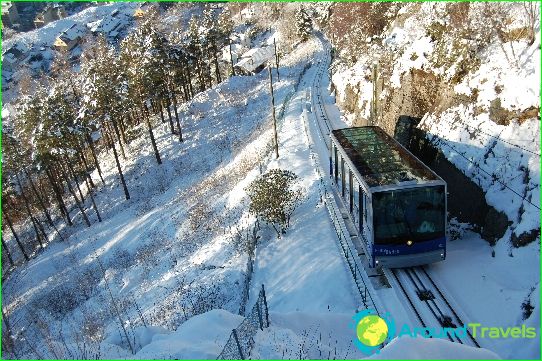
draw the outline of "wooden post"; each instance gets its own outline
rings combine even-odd
[[[274,135],[275,145],[274,143],[275,150],[275,154],[277,159],[279,158],[278,145],[277,126],[276,121],[275,108],[274,95],[272,81],[272,75],[271,66],[268,67],[269,73],[270,88],[271,98],[271,103],[273,122],[274,131]]]
[[[273,41],[274,45],[275,57],[276,62],[277,76],[277,81],[280,81],[279,66],[279,59],[277,51],[276,41],[274,37]]]
[[[232,43],[230,38],[229,40],[229,50],[230,54],[231,68],[232,76],[235,76],[235,73],[233,61],[232,47]]]
[[[373,66],[372,74],[373,88],[373,99],[372,103],[371,120],[371,124],[369,125],[375,125],[378,115],[377,106],[378,106],[377,85],[378,76],[377,73],[378,63],[374,61]]]

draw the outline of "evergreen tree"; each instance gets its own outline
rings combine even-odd
[[[296,25],[297,35],[304,41],[308,40],[312,31],[312,20],[303,6],[300,6],[295,16],[296,21]]]

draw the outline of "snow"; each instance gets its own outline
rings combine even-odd
[[[399,359],[428,359],[426,360],[447,359],[453,357],[453,359],[464,359],[468,360],[483,359],[501,359],[497,354],[485,349],[480,349],[469,346],[456,343],[441,339],[418,338],[404,337],[400,337],[394,339],[377,354],[373,355],[368,359],[378,359],[382,360]]]
[[[336,234],[318,191],[319,176],[315,171],[309,144],[313,140],[317,158],[325,165],[327,159],[324,141],[315,128],[315,114],[307,110],[307,94],[317,95],[312,86],[319,62],[328,62],[322,41],[314,37],[281,59],[280,82],[274,82],[279,132],[279,158],[275,160],[270,151],[272,140],[267,73],[246,77],[236,75],[179,107],[185,141],[182,145],[168,133],[168,123],[158,125],[154,131],[164,164],[158,167],[145,133],[127,146],[123,169],[133,199],[125,201],[119,184],[112,153],[99,154],[107,185],[100,185],[96,197],[104,221],[97,224],[95,215],[89,212],[93,227],[84,228],[80,215],[75,216],[75,228],[61,230],[68,240],[64,243],[52,243],[3,283],[3,306],[18,331],[23,329],[50,359],[43,336],[32,332],[27,319],[33,315],[47,321],[49,334],[73,339],[91,328],[100,358],[175,359],[215,359],[231,333],[244,319],[238,314],[246,278],[248,256],[238,241],[255,223],[249,212],[245,188],[263,171],[280,167],[297,173],[304,191],[304,199],[293,215],[289,230],[280,238],[268,227],[260,231],[247,308],[254,302],[261,285],[265,283],[271,326],[256,334],[251,358],[279,359],[284,358],[366,358],[352,343],[351,317],[361,307],[350,272],[340,251]],[[533,271],[539,264],[539,241],[515,250],[502,240],[492,247],[467,225],[451,222],[461,237],[448,243],[447,261],[427,267],[432,276],[460,312],[463,320],[507,327],[521,325],[540,327],[539,274]],[[539,227],[539,212],[475,170],[456,152],[447,150],[445,142],[486,169],[497,169],[499,177],[510,187],[522,192],[524,186],[516,172],[519,165],[530,171],[529,200],[539,206],[540,157],[503,142],[492,146],[493,152],[504,156],[483,158],[495,136],[538,154],[540,150],[539,123],[534,119],[497,126],[485,112],[474,116],[474,105],[458,105],[438,114],[427,114],[420,126],[439,138],[445,155],[487,191],[487,202],[506,213],[514,223],[503,238]],[[537,90],[531,85],[540,78],[539,38],[519,56],[525,67],[506,69],[495,53],[488,53],[488,61],[456,87],[456,91],[470,95],[475,86],[479,91],[478,106],[488,106],[497,83],[505,85],[501,94],[503,108],[537,106]],[[539,340],[526,344],[525,340],[480,340],[484,349],[476,349],[442,340],[403,337],[392,341],[372,358],[433,359],[453,357],[459,359],[531,358],[539,354]],[[400,86],[400,75],[411,68],[427,69],[432,43],[410,18],[403,27],[393,26],[383,43],[392,48],[407,47],[392,75],[392,86]],[[362,58],[350,68],[341,63],[333,76],[338,99],[344,99],[346,85],[360,83],[359,105],[370,100],[372,87],[365,78],[371,71]],[[412,316],[395,290],[383,287],[372,294],[381,310],[391,311],[397,323],[413,323]],[[67,290],[60,296],[79,295],[88,274],[94,277],[86,295],[61,319],[46,307],[53,306],[51,290]],[[115,315],[111,315],[112,302],[106,288],[123,308],[122,318],[138,353],[131,355]],[[327,93],[321,100],[335,127],[345,127],[353,118],[344,118]],[[124,5],[114,4],[88,9],[72,18],[87,22]],[[521,303],[529,298],[535,310],[525,322],[521,316]],[[28,36],[43,36],[45,43],[56,21]],[[259,47],[282,34],[275,32],[259,39]],[[469,127],[489,135],[471,138]],[[324,74],[321,88],[329,90],[330,79]],[[517,218],[521,203],[525,207],[521,221]],[[103,264],[105,272],[97,271],[97,260]],[[77,359],[77,344],[69,344]],[[9,236],[4,239],[12,248],[14,240]],[[27,359],[37,356],[26,350]],[[360,114],[368,117],[368,106]],[[303,122],[309,124],[307,137]],[[96,172],[92,178],[99,184]]]
[[[91,228],[84,227],[80,214],[74,218],[75,229],[60,229],[67,241],[63,243],[52,243],[11,277],[4,285],[3,303],[10,318],[24,320],[31,311],[48,320],[49,333],[63,332],[66,338],[83,337],[86,327],[70,328],[66,324],[82,325],[89,320],[89,312],[100,311],[93,315],[97,335],[103,334],[105,339],[93,347],[105,358],[132,358],[125,337],[119,334],[119,322],[111,312],[112,302],[123,303],[123,322],[136,344],[137,358],[164,357],[215,358],[240,317],[231,315],[239,311],[241,290],[244,285],[247,257],[235,242],[236,232],[245,232],[255,220],[248,215],[244,187],[259,174],[259,162],[265,167],[290,167],[301,176],[306,189],[313,189],[316,180],[304,139],[297,136],[301,128],[302,101],[295,88],[306,62],[321,45],[312,39],[284,58],[279,81],[274,84],[281,143],[281,159],[266,164],[271,135],[267,74],[230,78],[215,88],[199,94],[190,102],[179,106],[185,140],[181,145],[169,135],[167,123],[155,128],[155,135],[163,161],[161,166],[156,165],[153,152],[145,135],[126,147],[127,158],[123,162],[123,170],[132,198],[125,202],[118,180],[113,154],[101,153],[99,157],[107,186],[100,186],[95,196],[104,221],[98,224],[93,213],[87,213],[93,224]],[[316,225],[326,214],[322,205],[314,212],[318,197],[310,191],[294,218],[290,232],[279,241],[263,237],[252,285],[255,290],[263,282],[267,284],[270,306],[281,312],[294,312],[298,309],[352,313],[358,306],[351,295],[352,285],[336,244],[330,223],[319,231]],[[303,274],[303,283],[287,283],[275,263],[285,252],[300,255],[297,274]],[[218,308],[224,309],[220,327],[206,334],[200,329],[211,322],[204,317],[191,323],[195,314]],[[53,317],[58,300],[74,294],[73,304],[63,321]],[[323,278],[314,269],[327,263],[329,273]],[[84,296],[82,286],[89,274],[94,278]],[[30,327],[25,334],[38,342],[41,338]],[[287,96],[292,98],[287,109],[282,107]],[[308,294],[314,302],[311,307],[306,301]],[[13,240],[8,235],[6,241],[13,248]],[[98,259],[106,272],[101,272],[97,264]],[[100,184],[96,171],[93,175],[96,184]],[[309,233],[304,220],[313,226]],[[305,77],[314,76],[314,67]],[[28,349],[25,355],[35,357]],[[16,330],[26,326],[23,321]]]
[[[461,238],[447,243],[447,261],[431,265],[428,269],[442,291],[447,295],[451,295],[449,301],[454,303],[463,314],[461,318],[465,322],[474,322],[490,326],[515,327],[524,323],[538,328],[539,312],[534,312],[532,317],[524,321],[519,313],[521,304],[527,299],[529,289],[540,282],[540,274],[532,271],[539,263],[539,245],[535,244],[512,250],[505,243],[499,243],[493,248],[467,225],[454,222],[452,224],[461,234]],[[481,346],[496,352],[503,358],[530,358],[539,352],[540,344],[539,338],[533,340],[515,339],[493,339],[485,338],[478,340]],[[539,310],[539,294],[533,291],[533,305]],[[495,257],[490,256],[495,250]]]
[[[239,325],[242,321],[243,317],[220,309],[215,309],[200,315],[194,316],[184,323],[174,332],[170,332],[150,334],[146,335],[148,343],[132,358],[139,359],[215,359],[217,355],[221,352],[228,339],[231,330]]]

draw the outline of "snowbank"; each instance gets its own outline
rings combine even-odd
[[[500,359],[500,357],[491,351],[481,348],[476,348],[469,346],[451,342],[447,340],[439,339],[434,339],[403,337],[399,337],[394,339],[377,354],[371,356],[369,359],[379,359],[383,360],[396,359],[475,359]]]
[[[180,326],[175,332],[164,334],[155,334],[151,342],[140,350],[133,358],[136,359],[215,359],[217,355],[221,352],[229,337],[231,331],[239,325],[242,321],[244,317],[219,309],[215,309],[200,315],[193,317]]]

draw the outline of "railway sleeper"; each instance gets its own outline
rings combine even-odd
[[[424,289],[419,289],[416,291],[418,296],[421,301],[427,301],[434,300],[435,298],[435,297],[432,292],[432,291]]]
[[[447,315],[442,315],[439,317],[439,321],[442,327],[447,328],[457,328],[457,326],[453,321],[451,317]]]

